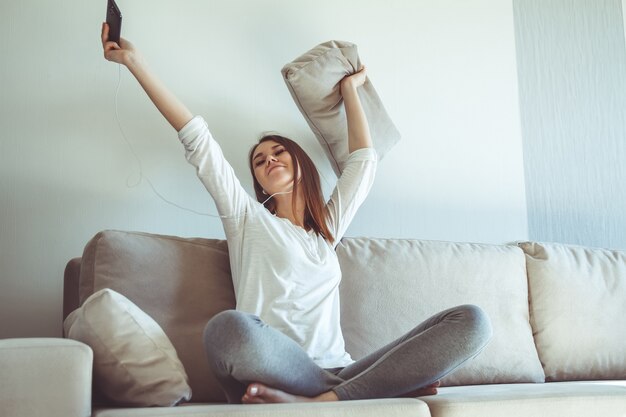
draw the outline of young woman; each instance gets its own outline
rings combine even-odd
[[[356,90],[366,82],[366,68],[346,77],[340,83],[348,125],[349,158],[329,200],[324,201],[316,168],[309,157],[295,142],[278,135],[265,136],[250,151],[249,158],[256,196],[252,198],[242,187],[201,117],[195,116],[156,78],[132,44],[122,38],[119,44],[108,41],[108,25],[102,24],[102,40],[105,59],[127,66],[159,110],[176,131],[185,149],[187,160],[196,167],[198,176],[214,199],[226,233],[236,300],[236,310],[223,311],[208,322],[203,336],[208,360],[230,403],[254,403],[308,401],[328,401],[436,394],[438,380],[481,351],[491,336],[490,321],[478,307],[467,305],[444,311],[430,318],[399,339],[355,362],[345,350],[340,324],[338,290],[341,274],[335,248],[372,185],[377,163],[367,122]]]

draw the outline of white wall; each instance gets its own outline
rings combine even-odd
[[[512,6],[510,1],[413,0],[376,2],[349,1],[227,0],[206,1],[118,0],[124,16],[123,34],[141,49],[161,78],[194,112],[205,117],[244,184],[251,183],[245,161],[248,148],[263,130],[277,130],[300,141],[319,165],[328,190],[335,178],[322,152],[291,99],[279,73],[281,66],[322,41],[341,39],[357,43],[372,80],[404,138],[382,162],[373,191],[347,234],[500,243],[527,237],[527,228],[517,88]],[[186,236],[223,237],[219,220],[194,215],[164,204],[144,183],[131,189],[125,184],[136,179],[137,164],[117,129],[113,102],[119,67],[102,59],[99,33],[107,2],[7,0],[0,3],[0,127],[0,337],[60,335],[62,272],[68,259],[81,254],[84,244],[99,230],[113,228]],[[187,164],[175,135],[124,68],[119,99],[120,120],[143,162],[144,171],[165,196],[195,210],[215,212],[207,194]]]

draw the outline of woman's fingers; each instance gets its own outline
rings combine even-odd
[[[111,41],[107,41],[104,46],[104,56],[106,60],[118,63],[121,63],[123,58],[122,55],[122,50],[118,44]]]
[[[367,75],[367,70],[363,64],[358,71],[346,76],[341,83],[342,89],[345,87],[357,88],[361,86],[365,83]],[[343,90],[342,93],[343,95]]]
[[[106,59],[113,62],[119,62],[120,58],[117,51],[121,49],[117,44],[118,43],[113,42],[109,41],[111,42],[106,42],[104,48],[104,55],[105,59]]]
[[[104,43],[104,47],[105,51],[122,49],[121,48],[116,42],[111,41],[107,41]]]
[[[106,52],[114,50],[118,50],[121,49],[120,45],[117,43],[112,41],[108,41],[109,28],[107,23],[103,23],[102,29],[102,33],[101,37],[102,39],[103,48],[105,52],[105,56],[107,55]]]
[[[362,65],[360,69],[358,70],[356,74],[358,74],[359,78],[364,80],[366,76],[367,72],[365,65]]]
[[[105,22],[103,22],[102,25],[101,37],[103,46],[104,46],[108,39],[109,29],[108,24]]]
[[[108,41],[109,31],[109,27],[107,23],[103,22],[101,37],[102,41],[103,47],[106,50],[121,49],[120,45],[117,43],[112,41]]]

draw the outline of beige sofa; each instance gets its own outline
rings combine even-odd
[[[65,276],[64,317],[74,310],[65,331],[90,344],[68,339],[0,339],[0,415],[7,417],[61,416],[65,417],[180,416],[389,416],[478,417],[501,416],[626,417],[626,252],[553,244],[529,243],[495,245],[398,239],[344,238],[337,249],[344,274],[341,286],[342,324],[348,350],[356,359],[400,335],[431,314],[452,306],[469,303],[481,306],[492,319],[494,335],[488,347],[475,359],[444,379],[438,396],[355,401],[318,404],[228,405],[208,369],[202,347],[201,332],[207,320],[221,310],[233,308],[234,302],[226,242],[220,240],[192,239],[124,231],[106,231],[97,234],[85,247],[84,254],[68,263]],[[162,358],[151,357],[144,344],[135,353],[129,343],[135,336],[106,304],[96,304],[93,294],[110,294],[106,288],[124,296],[123,312],[133,308],[156,323],[150,329],[164,332],[167,341],[154,342]],[[91,323],[91,339],[81,339],[76,322]],[[124,405],[105,398],[118,394],[137,401]],[[103,334],[108,325],[114,332],[124,328],[126,336]],[[159,402],[180,404],[173,407],[153,407]],[[113,357],[111,343],[124,350]],[[168,342],[175,353],[165,350]],[[108,303],[115,298],[99,297]],[[179,360],[180,368],[169,366]]]

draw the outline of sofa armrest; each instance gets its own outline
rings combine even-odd
[[[91,415],[92,365],[93,356],[91,348],[84,344],[73,340],[56,338],[26,338],[22,339],[0,339],[0,417],[87,417]]]

